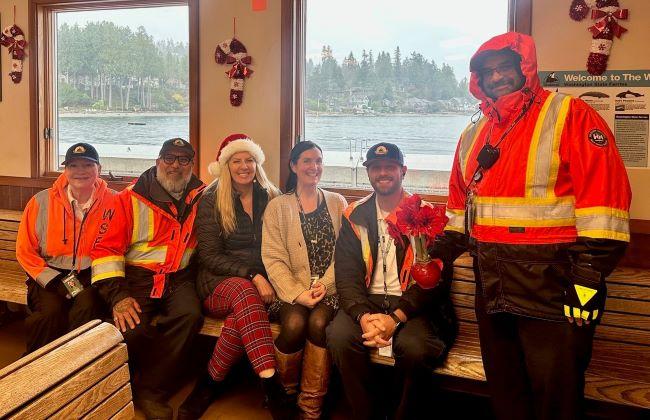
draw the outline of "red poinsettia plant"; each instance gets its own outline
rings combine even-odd
[[[436,236],[442,233],[448,219],[445,214],[445,206],[432,204],[422,200],[419,195],[414,194],[404,200],[396,214],[396,223],[388,222],[388,232],[395,242],[405,247],[403,236],[408,237],[415,256],[415,263],[411,270],[411,274],[415,281],[423,288],[431,288],[438,284],[443,263],[439,260],[432,260],[428,253],[428,246],[434,241]]]

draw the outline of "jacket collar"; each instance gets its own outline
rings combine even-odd
[[[160,203],[166,203],[173,204],[175,200],[172,197],[160,184],[156,178],[156,167],[154,166],[144,172],[135,182],[133,189],[133,191],[152,201]],[[204,185],[193,173],[192,175],[180,201],[185,202],[192,194],[195,190],[202,189]]]
[[[160,184],[156,178],[156,167],[154,166],[144,172],[134,183],[133,188],[133,192],[141,196],[156,206],[179,220],[184,221],[189,212],[185,210],[193,207],[200,197],[201,193],[206,185],[193,174],[192,174],[189,182],[180,200],[174,200]],[[172,207],[176,207],[176,212],[172,211]]]

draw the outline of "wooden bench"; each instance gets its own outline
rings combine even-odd
[[[623,267],[617,269],[608,280],[608,297],[601,325],[597,328],[592,361],[586,377],[586,397],[593,400],[650,409],[650,270]],[[459,335],[444,364],[435,371],[442,375],[474,381],[485,382],[485,376],[481,359],[474,305],[475,286],[471,258],[465,254],[456,261],[454,271],[454,281],[452,285],[452,299],[460,322]],[[15,260],[15,238],[21,212],[0,211],[0,300],[26,304],[25,276]],[[223,321],[207,318],[201,331],[204,335],[219,336]],[[374,362],[385,365],[394,365],[393,359],[374,355],[370,356]],[[273,331],[276,336],[280,327],[274,324]]]
[[[591,363],[586,376],[585,396],[589,399],[627,406],[650,409],[650,270],[640,270],[629,268],[618,268],[608,280],[608,295],[605,312],[601,324],[597,327]],[[438,374],[467,380],[485,382],[485,376],[481,356],[474,306],[475,284],[471,258],[466,253],[455,262],[451,296],[459,321],[459,335],[444,364],[434,371]],[[223,321],[207,317],[200,333],[219,337]],[[373,353],[370,358],[373,362],[385,365],[393,365],[395,360]],[[271,325],[275,337],[279,332],[279,325]]]
[[[0,371],[0,418],[37,420],[49,418],[54,419],[69,419],[73,418],[94,419],[132,419],[135,415],[129,378],[128,358],[126,346],[120,333],[113,325],[96,320],[90,322],[11,364]]]
[[[26,277],[25,273],[16,260],[16,239],[18,228],[22,215],[21,211],[0,210],[0,301],[11,302],[21,304],[27,304],[27,288],[25,283]]]

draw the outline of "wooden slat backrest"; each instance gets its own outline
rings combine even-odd
[[[24,404],[39,396],[97,359],[123,341],[122,335],[112,324],[104,323],[97,325],[93,321],[94,327],[80,334],[69,341],[65,341],[55,348],[51,348],[38,357],[30,356],[27,363],[23,362],[12,365],[12,369],[0,378],[0,387],[3,391],[0,395],[0,418],[19,408]],[[17,370],[15,366],[21,366]],[[126,403],[119,407],[123,407]]]
[[[82,417],[93,411],[102,403],[124,387],[129,383],[129,368],[127,364],[123,364],[121,367],[111,373],[64,407],[49,418],[53,420],[57,419],[64,420]],[[108,413],[104,411],[104,416],[100,417],[103,419],[109,418],[125,405],[131,399],[129,394],[125,403],[115,408],[112,412]]]
[[[64,409],[58,411],[58,413],[67,413],[67,418],[77,418],[85,414],[100,401],[107,396],[107,392],[112,393],[128,381],[128,356],[126,345],[122,343],[117,346],[77,373],[58,386],[23,407],[18,411],[13,413],[9,420],[30,420],[48,418],[64,405]],[[108,387],[100,385],[101,392],[94,391],[100,381],[109,383]],[[115,373],[121,369],[121,373]],[[94,386],[89,390],[89,386]]]

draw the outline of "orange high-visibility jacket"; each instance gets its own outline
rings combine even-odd
[[[527,82],[521,90],[494,100],[486,96],[479,85],[478,75],[472,73],[470,90],[480,101],[484,117],[464,130],[459,142],[451,174],[448,206],[449,221],[446,230],[465,232],[465,207],[468,187],[475,190],[474,222],[470,236],[482,242],[518,244],[537,244],[570,243],[581,237],[629,241],[628,214],[631,198],[631,192],[626,171],[611,131],[600,115],[580,99],[542,89],[538,78],[534,45],[529,38],[515,33],[510,33],[485,44],[478,52],[510,48],[522,56],[521,67]],[[522,112],[522,107],[532,99],[531,107],[500,144],[500,156],[495,165],[484,172],[482,180],[473,187],[470,183],[478,165],[477,156],[487,140],[494,145]]]
[[[24,210],[18,233],[16,244],[16,256],[18,261],[29,276],[44,287],[53,279],[63,272],[75,269],[79,271],[90,268],[91,263],[90,254],[97,232],[107,229],[114,211],[114,204],[115,191],[108,188],[105,181],[98,179],[95,184],[94,201],[83,221],[77,219],[69,201],[66,188],[68,184],[66,176],[61,174],[50,189],[41,191],[31,198]],[[75,266],[72,266],[75,242],[78,242]]]
[[[473,256],[483,309],[488,313],[506,312],[543,319],[564,321],[563,304],[571,285],[586,282],[604,290],[604,282],[622,256],[629,238],[629,210],[631,193],[626,171],[609,128],[601,117],[582,100],[542,89],[538,78],[535,48],[532,37],[512,32],[491,39],[481,47],[474,57],[486,51],[512,50],[521,57],[520,65],[525,81],[524,88],[493,100],[482,91],[476,69],[472,69],[470,91],[481,102],[482,118],[462,133],[452,168],[447,209],[449,220],[444,234],[437,239],[433,252],[449,264],[468,247]],[[501,155],[492,167],[484,171],[481,181],[471,182],[478,166],[477,157],[485,144],[496,145],[503,136],[503,140],[498,146]],[[469,241],[465,231],[470,226]]]
[[[120,193],[117,198],[119,204],[114,218],[108,231],[97,239],[97,244],[92,252],[92,284],[108,280],[123,280],[129,267],[134,268],[129,279],[130,284],[134,282],[146,283],[151,288],[150,297],[157,298],[162,297],[169,275],[188,267],[197,243],[194,227],[198,201],[205,185],[193,175],[188,187],[189,191],[185,197],[185,211],[180,215],[176,206],[155,179],[155,166],[147,171],[135,182]],[[126,297],[122,292],[121,297]]]

